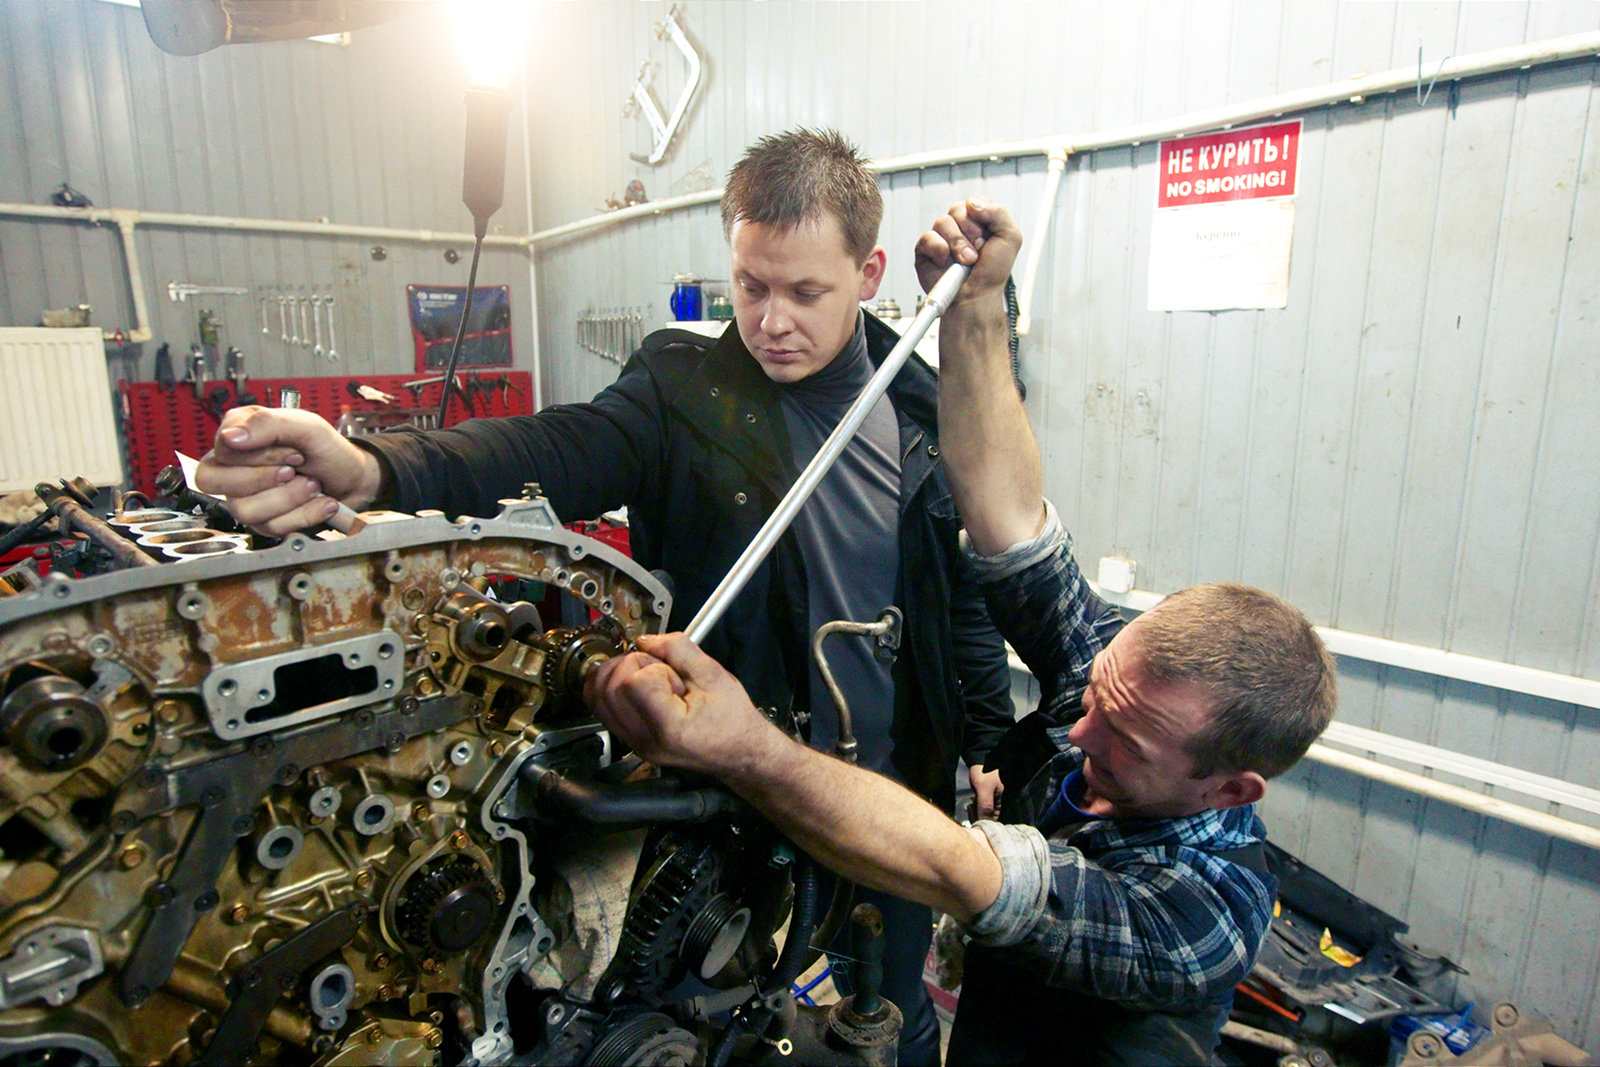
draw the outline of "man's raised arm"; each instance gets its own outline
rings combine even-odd
[[[918,241],[915,267],[925,290],[954,262],[971,267],[971,275],[944,315],[940,328],[940,367],[938,417],[942,454],[961,517],[976,552],[990,556],[1036,536],[1044,524],[1040,455],[1012,377],[1004,287],[1021,244],[1021,235],[1006,209],[980,196],[952,206]]]

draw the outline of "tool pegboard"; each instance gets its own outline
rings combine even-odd
[[[237,405],[234,384],[228,379],[204,381],[198,397],[192,383],[180,383],[166,392],[153,382],[122,382],[121,400],[133,488],[154,495],[156,475],[161,469],[177,462],[176,451],[198,458],[210,450],[223,413]],[[336,425],[347,414],[350,422],[364,425],[406,423],[431,425],[437,415],[443,383],[434,382],[408,389],[412,374],[361,377],[249,378],[244,389],[258,403],[277,407],[284,386],[300,390],[300,408],[317,413]],[[531,413],[531,375],[523,370],[489,374],[458,374],[445,420],[446,427],[476,417],[498,417]],[[392,402],[371,399],[372,391],[392,397]]]

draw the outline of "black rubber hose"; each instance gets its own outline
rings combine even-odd
[[[794,895],[787,938],[782,952],[770,975],[759,984],[756,996],[735,1014],[719,1037],[708,1058],[708,1067],[725,1067],[740,1034],[746,1029],[748,1013],[757,1009],[762,997],[761,990],[781,991],[786,995],[795,980],[806,968],[817,918],[818,888],[814,861],[806,854],[797,850],[793,867]]]
[[[744,1028],[742,1015],[735,1014],[719,1037],[707,1060],[708,1067],[725,1067],[731,1056],[733,1047]]]
[[[579,781],[529,763],[521,771],[524,782],[536,791],[541,816],[563,815],[579,821],[614,829],[635,828],[663,822],[697,822],[738,810],[740,803],[733,794],[717,788],[685,789],[677,782],[667,779],[652,779],[640,782],[615,784]]]
[[[805,968],[817,919],[818,893],[817,879],[814,861],[805,853],[796,851],[793,876],[795,891],[788,933],[783,950],[773,972],[765,984],[769,990],[788,989]]]
[[[854,883],[840,876],[835,878],[834,890],[829,908],[812,938],[800,973],[804,973],[821,958],[841,928],[851,909],[855,888]]]

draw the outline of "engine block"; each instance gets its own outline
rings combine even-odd
[[[617,551],[563,529],[543,500],[509,501],[494,520],[372,515],[359,536],[324,541],[298,534],[265,551],[244,551],[237,535],[185,536],[186,560],[74,579],[55,574],[0,603],[0,1056],[43,1062],[67,1052],[97,1063],[241,1062],[247,1059],[406,1063],[511,1059],[507,983],[554,949],[557,935],[535,905],[533,823],[505,815],[528,764],[600,764],[603,736],[575,700],[585,662],[622,651],[639,633],[661,630],[671,603],[665,587]],[[549,629],[482,594],[491,576],[553,585],[589,609],[588,626]],[[111,521],[136,541],[166,519],[132,512]]]
[[[494,519],[368,512],[353,536],[298,534],[262,548],[211,500],[93,516],[86,488],[66,484],[50,505],[71,541],[48,577],[16,570],[0,577],[0,1067],[109,1067],[114,1064],[465,1064],[893,1063],[898,1010],[870,992],[860,1013],[849,998],[825,1009],[794,1004],[789,985],[841,925],[849,893],[840,891],[824,919],[812,863],[728,791],[616,755],[580,697],[586,671],[665,625],[672,601],[663,582],[611,547],[563,528],[544,499],[508,500]],[[882,953],[870,915],[855,926],[857,958]]]

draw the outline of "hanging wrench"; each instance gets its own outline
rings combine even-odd
[[[264,335],[270,336],[270,330],[268,322],[268,297],[264,295],[259,298],[259,302],[262,322],[261,331]]]
[[[321,310],[324,297],[319,293],[314,293],[311,298],[312,310],[312,319],[315,336],[315,345],[313,349],[313,356],[319,358],[325,353],[322,343],[322,327]]]
[[[307,315],[309,308],[309,299],[302,293],[297,299],[299,310],[300,343],[303,348],[310,348],[312,343],[311,334],[306,322]]]
[[[280,322],[280,339],[282,343],[289,344],[290,340],[287,323],[287,314],[286,310],[288,298],[280,292],[277,297]]]
[[[328,333],[328,341],[327,358],[332,362],[337,362],[339,358],[336,348],[334,321],[334,295],[331,291],[325,298],[325,305],[327,309]]]

